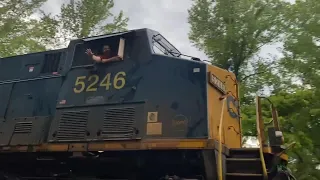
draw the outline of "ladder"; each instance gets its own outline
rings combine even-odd
[[[265,124],[262,118],[261,109],[261,101],[262,97],[256,96],[256,109],[257,139],[259,140],[260,148],[242,148],[230,149],[229,156],[226,157],[225,162],[225,173],[226,180],[242,180],[240,179],[249,180],[274,180],[275,176],[279,177],[278,166],[284,164],[285,167],[288,159],[285,153],[289,148],[293,147],[295,143],[291,143],[286,149],[283,145],[284,141],[280,129],[279,125],[277,112],[274,106],[270,100],[266,98],[271,105],[272,117],[272,121],[267,124],[273,122],[273,126],[268,128],[268,140],[269,144],[267,144],[265,133]],[[221,156],[223,152],[219,151],[218,165],[219,174],[222,174],[222,160]],[[278,178],[277,180],[288,179],[286,175],[282,178]],[[223,180],[223,176],[219,176],[219,180]],[[222,145],[220,140],[219,147]],[[222,116],[220,122],[220,124],[222,120]]]

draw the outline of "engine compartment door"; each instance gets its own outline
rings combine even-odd
[[[4,84],[0,85],[0,118],[5,118],[7,109],[13,85],[12,83],[8,84]]]

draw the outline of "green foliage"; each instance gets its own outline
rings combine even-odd
[[[291,6],[287,15],[287,23],[290,25],[287,30],[285,45],[285,53],[286,57],[282,59],[282,63],[291,73],[300,78],[305,85],[309,85],[312,87],[320,87],[320,47],[320,5],[318,0],[309,0],[303,1],[299,0],[295,4]]]
[[[284,69],[287,76],[296,77],[303,83],[300,87],[301,90],[297,91],[296,96],[290,101],[286,100],[286,111],[291,112],[287,115],[292,121],[287,120],[283,122],[285,130],[290,137],[298,143],[291,155],[295,159],[295,163],[291,165],[299,178],[297,179],[320,179],[320,171],[314,168],[320,164],[320,139],[318,138],[320,135],[320,93],[319,89],[320,85],[320,58],[319,60],[320,52],[319,46],[320,40],[320,27],[319,23],[320,19],[320,3],[316,0],[311,0],[301,1],[299,0],[288,9],[288,13],[286,14],[287,24],[284,45],[284,54],[285,56],[280,62]]]
[[[279,119],[282,130],[284,132],[285,142],[287,143],[296,142],[296,144],[292,151],[289,151],[289,155],[293,161],[290,166],[298,180],[299,179],[320,179],[320,170],[315,169],[320,163],[320,153],[319,149],[320,141],[319,137],[320,135],[320,103],[316,100],[320,98],[313,90],[297,90],[296,92],[290,93],[283,91],[277,93],[276,95],[269,97],[276,107],[278,111]],[[254,104],[250,106],[245,106],[243,113],[243,124],[247,130],[245,135],[256,136],[256,131],[252,131],[253,128],[251,127],[255,120],[255,109]],[[263,101],[262,106],[264,123],[271,121],[271,112],[269,104],[267,101]]]
[[[126,30],[127,23],[129,19],[125,17],[122,11],[116,16],[111,13],[111,9],[115,6],[113,0],[79,0],[77,1],[72,1],[66,4],[63,4],[61,8],[61,14],[54,18],[61,23],[61,30],[59,31],[59,35],[62,35],[63,42],[72,38],[80,38],[110,33],[122,31]]]
[[[5,0],[0,2],[0,57],[4,57],[27,53],[42,51],[49,49],[55,49],[61,46],[65,47],[69,40],[76,38],[80,38],[108,33],[117,32],[126,30],[127,23],[129,19],[125,17],[122,11],[117,15],[112,15],[111,10],[114,6],[113,0],[74,0],[61,6],[61,13],[55,17],[40,10],[41,5],[47,0]]]
[[[191,26],[191,30],[189,36],[190,40],[200,49],[201,49],[211,58],[213,63],[218,66],[233,71],[239,80],[244,77],[247,70],[248,62],[260,49],[264,45],[275,42],[279,37],[282,32],[282,28],[278,24],[284,21],[281,15],[287,4],[279,0],[272,0],[268,1],[258,0],[244,0],[240,1],[232,0],[220,0],[216,1],[206,0],[194,0],[194,4],[189,11],[189,22]]]
[[[49,18],[46,14],[42,13],[40,19],[32,18],[31,15],[33,15],[46,0],[4,0],[0,2],[0,57],[5,57],[14,55],[21,54],[28,52],[34,52],[41,51],[45,49],[45,45],[55,34],[55,27],[56,23]]]

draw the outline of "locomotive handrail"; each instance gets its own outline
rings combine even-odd
[[[284,149],[280,152],[275,155],[279,157],[283,154],[287,152],[285,151],[289,151],[288,150],[293,148],[296,144],[296,142],[293,142],[291,143]]]
[[[267,100],[270,104],[270,106],[272,114],[272,121],[270,121],[274,123],[273,124],[276,130],[279,131],[280,129],[278,118],[278,114],[276,109],[273,103],[270,99],[266,97],[261,97]]]
[[[165,50],[173,56],[176,57],[180,57],[181,53],[178,49],[174,46],[164,37],[159,33],[157,34],[152,36],[152,40],[155,42],[156,42],[165,49]],[[160,37],[160,40],[155,38],[158,36]],[[172,54],[174,54],[179,54],[176,56]],[[162,38],[165,41],[161,41]],[[160,43],[161,42],[163,43]]]
[[[28,79],[16,79],[10,80],[0,81],[0,85],[7,84],[9,84],[21,82],[33,81],[45,79],[58,78],[62,76],[61,74],[56,74],[58,75],[53,74],[55,75],[50,75],[40,76]]]
[[[82,65],[72,66],[71,69],[85,68],[94,68],[95,64],[88,64],[86,65]]]
[[[263,147],[265,143],[264,129],[263,125],[264,126],[262,119],[261,108],[261,102],[260,97],[256,96],[256,115],[257,133],[257,137],[259,141],[260,147],[259,146],[259,151],[261,162],[263,173],[264,179],[267,180],[268,178],[268,177],[265,160],[264,158]]]
[[[224,96],[219,99],[223,101],[223,102],[222,106],[220,119],[219,124],[219,146],[218,150],[219,154],[218,155],[218,169],[219,173],[218,171],[219,180],[223,180],[222,175],[223,171],[222,170],[222,137],[223,121],[224,109],[226,98],[226,96]]]
[[[278,117],[278,113],[274,104],[273,103],[269,98],[265,97],[259,97],[265,99],[269,102],[271,111],[272,118],[271,121],[264,125],[268,125],[272,123],[274,124],[272,124],[275,130],[276,131],[280,131],[280,127]],[[282,140],[281,138],[282,144],[284,144],[284,139],[282,135]]]
[[[230,74],[225,76],[226,79],[229,78],[234,82],[234,85],[236,89],[237,95],[236,100],[237,98],[237,100],[240,105],[240,100],[239,96],[240,98],[239,91],[239,86],[238,82],[236,78],[233,78]],[[240,128],[239,126],[240,134],[239,132],[240,138],[241,140],[243,136],[242,131],[242,127],[241,118],[240,114],[241,116],[241,111],[239,107],[238,111],[240,124],[239,122],[239,124]],[[242,148],[242,141],[240,141],[240,145]],[[233,94],[232,95],[235,97]]]
[[[77,107],[78,108],[82,107],[95,106],[111,105],[115,105],[119,104],[119,102],[105,102],[101,103],[89,104],[73,105],[58,105],[57,104],[56,109],[62,109],[73,108]],[[148,101],[146,100],[138,100],[140,101],[136,100],[138,101],[125,101],[120,103],[122,104],[136,104],[140,103],[139,104],[145,103]]]

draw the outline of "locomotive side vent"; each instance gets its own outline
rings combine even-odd
[[[13,133],[16,134],[24,134],[31,133],[32,131],[32,122],[18,122],[15,124],[14,131]]]
[[[60,59],[61,61],[62,53],[60,52],[56,52],[58,53],[45,54],[45,61],[43,66],[41,70],[41,72],[42,74],[47,73],[57,72],[59,67]]]
[[[87,110],[83,110],[79,111],[67,111],[62,113],[58,128],[57,137],[56,137],[58,141],[65,141],[80,140],[84,140],[86,133],[87,123],[89,111]]]
[[[132,138],[135,133],[135,126],[134,128],[135,120],[135,108],[129,107],[125,107],[127,108],[116,108],[106,109],[104,113],[104,120],[102,134],[103,139],[128,139]]]

